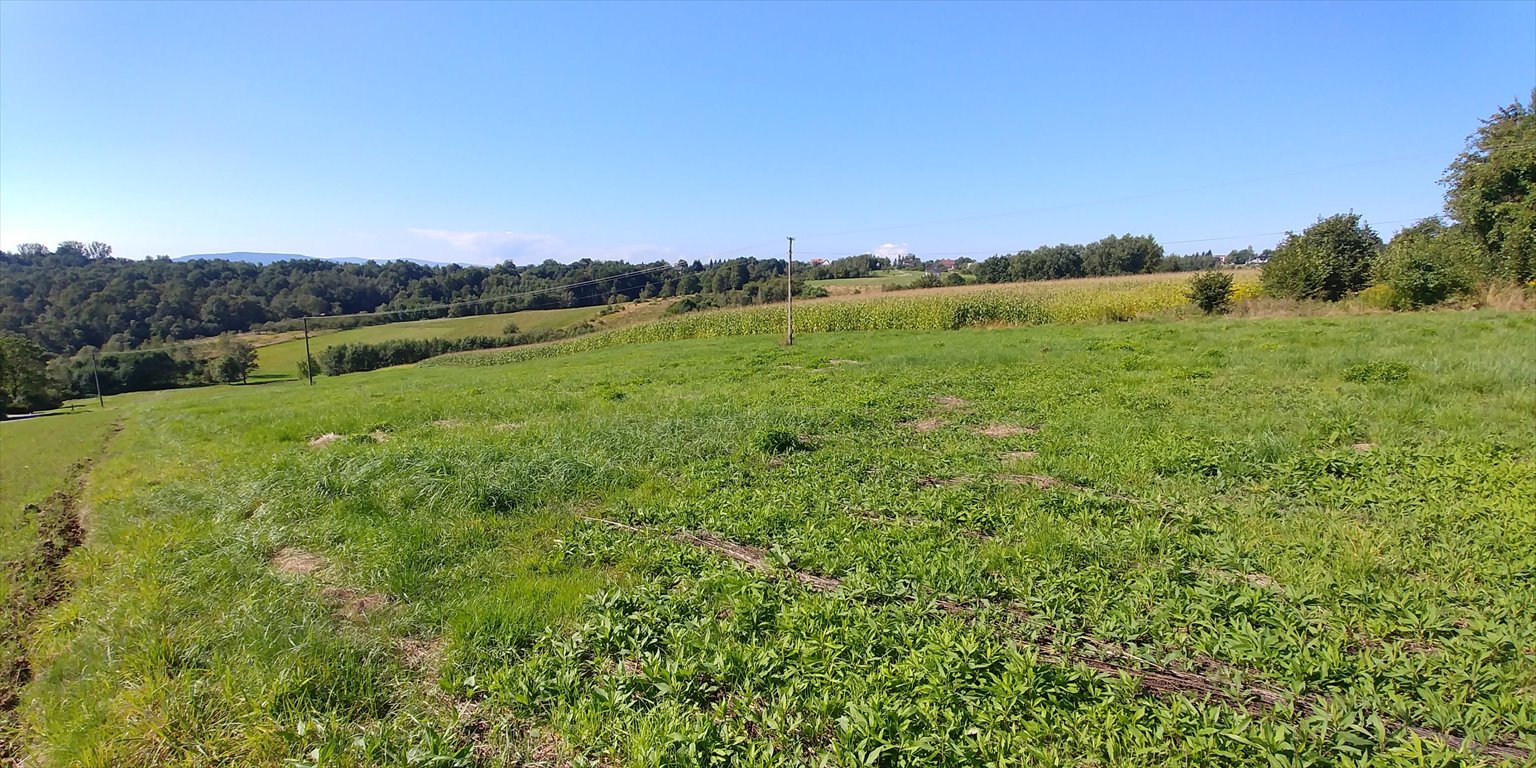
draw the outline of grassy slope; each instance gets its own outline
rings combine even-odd
[[[480,335],[500,336],[508,322],[515,322],[521,331],[564,328],[595,318],[603,307],[579,307],[553,310],[534,310],[512,313],[402,322],[330,332],[311,337],[311,351],[317,358],[323,349],[342,343],[373,343],[398,339],[455,338]],[[303,359],[304,345],[302,337],[260,347],[258,351],[259,374],[295,376],[298,363]]]
[[[923,272],[916,270],[876,270],[870,277],[817,280],[808,281],[809,285],[825,288],[832,294],[851,293],[853,289],[870,289],[888,285],[907,285],[913,283],[922,276]]]
[[[1187,276],[1156,274],[980,285],[914,290],[868,296],[842,295],[796,303],[795,333],[866,330],[946,330],[960,328],[1130,319],[1151,316],[1180,317],[1197,313],[1185,295]],[[780,333],[787,323],[784,305],[758,305],[662,317],[653,322],[622,327],[551,343],[449,354],[432,359],[427,365],[460,366],[495,365],[628,344],[695,338]],[[1255,291],[1257,274],[1235,274],[1236,295],[1242,297]],[[1246,308],[1251,302],[1243,300],[1238,308]]]
[[[0,531],[9,532],[24,530],[27,524],[21,512],[25,505],[38,503],[64,485],[72,465],[98,453],[106,439],[113,417],[112,412],[91,410],[0,423],[0,496]],[[0,559],[9,560],[30,543],[27,535],[6,535],[0,538]]]
[[[711,750],[741,764],[780,764],[815,755],[898,764],[1247,765],[1282,760],[1390,765],[1437,763],[1434,748],[1398,733],[1377,737],[1367,710],[1484,739],[1505,734],[1536,745],[1536,594],[1536,419],[1535,316],[1440,312],[1425,315],[807,335],[789,350],[762,336],[622,347],[510,367],[398,369],[294,385],[176,392],[138,408],[90,487],[97,525],[73,565],[82,587],[45,622],[34,652],[42,674],[24,708],[47,757],[104,765],[234,762],[272,765],[316,751],[336,764],[405,763],[433,755],[608,754],[638,765],[696,764]],[[1209,656],[1248,669],[1263,682],[1327,697],[1331,713],[1305,721],[1136,694],[1128,685],[1044,661],[1019,643],[1047,623],[1179,658]],[[636,534],[580,520],[581,513],[664,530],[709,530],[771,551],[771,560],[845,579],[837,593],[820,595],[654,534]],[[276,574],[267,560],[282,547],[300,547],[325,559],[311,577]],[[817,448],[772,460],[756,448],[772,428],[804,434]],[[1349,382],[1351,366],[1386,360],[1409,366],[1402,382]],[[962,622],[922,602],[937,594],[981,605],[984,621]],[[332,615],[337,604],[373,591],[390,601],[360,621]],[[409,660],[444,637],[441,678]],[[1038,433],[989,438],[972,430],[995,422],[1038,427]],[[1007,475],[1038,474],[1072,483],[1043,491]],[[1033,617],[1020,623],[988,607],[1012,602]],[[317,448],[306,442],[324,431],[356,437]],[[925,417],[942,422],[930,432],[906,426]],[[618,591],[579,603],[605,583]]]

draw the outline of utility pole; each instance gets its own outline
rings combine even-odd
[[[99,381],[98,354],[96,350],[93,350],[92,364],[93,368],[93,378],[98,399],[98,404],[100,408],[104,409],[104,401]]]
[[[308,381],[311,386],[313,385],[313,372],[314,362],[310,352],[310,345],[308,323],[308,316],[303,317],[303,323],[305,346],[305,357],[304,366]]]
[[[787,237],[788,243],[788,259],[786,269],[786,292],[787,326],[786,346],[793,346],[793,304],[792,300],[793,294],[792,269],[793,265],[793,247],[794,237]]]

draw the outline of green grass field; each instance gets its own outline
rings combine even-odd
[[[1536,314],[1481,311],[806,334],[787,349],[769,335],[627,344],[507,366],[398,368],[295,385],[205,388],[107,400],[123,427],[89,482],[90,534],[67,564],[76,589],[37,623],[30,654],[36,677],[19,706],[27,765],[626,765],[1417,766],[1528,765],[1536,739],[1536,330]]]
[[[880,290],[885,286],[900,286],[909,285],[917,281],[924,273],[919,270],[876,270],[869,277],[816,280],[807,281],[808,285],[824,288],[833,294],[844,294],[859,291],[867,292]]]
[[[402,322],[321,333],[311,337],[311,351],[317,358],[323,349],[342,343],[372,343],[400,339],[459,338],[470,336],[500,336],[508,322],[515,322],[521,332],[571,327],[595,318],[604,307],[595,306],[547,310],[533,310],[511,313]],[[297,367],[304,355],[304,341],[300,338],[258,347],[258,375],[297,378]]]
[[[63,486],[72,465],[95,455],[106,443],[113,417],[113,413],[90,409],[72,413],[0,422],[0,485],[0,531],[13,532],[27,530],[21,512],[25,505],[38,503]],[[18,546],[24,547],[31,541],[28,535],[0,537],[0,550],[6,561],[13,558]]]

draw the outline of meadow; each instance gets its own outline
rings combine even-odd
[[[1155,274],[1147,275],[921,289],[875,296],[841,295],[795,303],[795,333],[882,330],[951,330],[969,327],[1025,326],[1052,323],[1118,321],[1158,314],[1187,315],[1192,308],[1186,295],[1188,276]],[[430,365],[459,366],[496,365],[626,344],[683,339],[783,333],[787,325],[787,308],[779,304],[684,314],[547,344],[446,355],[429,361]],[[1251,273],[1235,273],[1235,295],[1243,300],[1257,293],[1257,276]]]
[[[920,270],[875,270],[870,276],[859,278],[843,278],[806,281],[808,285],[826,289],[830,295],[849,295],[867,292],[877,292],[883,290],[888,286],[905,286],[916,282],[924,273]]]
[[[1529,764],[1536,738],[1536,377],[1536,315],[1482,311],[1296,318],[1164,320],[1023,327],[807,333],[786,349],[773,335],[645,341],[508,365],[407,367],[299,384],[211,388],[109,398],[107,414],[123,424],[85,486],[90,534],[66,564],[75,591],[38,621],[29,642],[36,679],[22,697],[17,743],[44,765],[712,765],[1383,766]],[[42,432],[2,434],[8,468]]]
[[[311,353],[318,358],[323,349],[339,344],[372,343],[402,339],[461,338],[472,336],[500,336],[509,322],[515,323],[522,332],[563,329],[596,320],[603,307],[594,306],[480,315],[400,322],[341,330],[325,330],[323,319],[312,321]],[[263,344],[259,334],[247,334],[247,339],[258,345],[258,374],[270,377],[297,377],[297,366],[304,356],[304,342],[302,336],[295,337],[292,332],[285,332],[277,343]]]

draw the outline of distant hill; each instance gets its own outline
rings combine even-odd
[[[317,259],[335,263],[354,264],[365,264],[375,260],[384,263],[392,260],[380,260],[351,257],[327,259],[299,254],[248,252],[230,252],[226,253],[196,254],[173,258],[172,262],[185,262],[195,260],[220,260],[265,265],[281,261],[294,260]],[[457,266],[453,264],[416,259],[393,259],[430,267]]]
[[[291,260],[300,260],[314,258],[300,254],[264,253],[256,252],[230,252],[226,253],[195,254],[178,257],[171,259],[175,262],[184,262],[196,260],[221,260],[265,265],[280,261]]]

